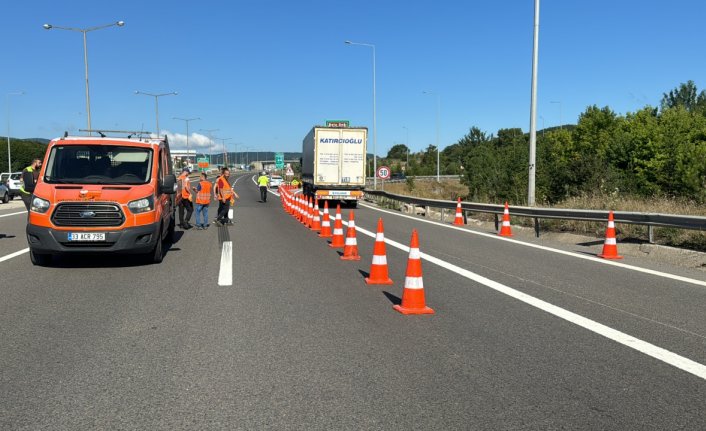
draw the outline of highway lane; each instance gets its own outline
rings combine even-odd
[[[386,223],[386,237],[408,245],[409,232],[415,227],[420,233],[421,251],[539,298],[686,356],[701,363],[706,363],[706,317],[703,312],[706,301],[706,287],[640,273],[542,250],[528,248],[494,238],[465,234],[457,230],[400,216],[391,212],[381,212],[365,206],[356,211],[356,224],[374,232],[378,217],[382,216]],[[668,267],[671,273],[684,276],[699,276],[702,281],[705,276],[678,267]],[[467,279],[461,286],[469,286]]]
[[[0,429],[92,429],[96,428],[191,429],[273,428],[280,429],[676,429],[704,429],[703,404],[706,388],[700,379],[468,280],[436,265],[423,263],[428,303],[437,310],[436,316],[400,316],[390,306],[400,294],[407,254],[389,246],[387,251],[395,286],[365,287],[361,271],[368,271],[373,240],[360,234],[361,262],[342,262],[326,244],[283,212],[276,197],[260,204],[256,186],[240,179],[235,188],[242,197],[235,208],[236,225],[227,229],[234,246],[234,285],[217,286],[220,255],[218,231],[186,232],[160,265],[112,263],[111,259],[93,258],[78,263],[61,259],[58,267],[32,268],[27,255],[0,263],[0,269],[13,284],[0,287],[0,337],[5,347],[0,352],[0,399]],[[440,230],[421,231],[422,251],[453,251],[459,235],[446,242]],[[388,237],[407,244],[410,230],[394,218],[385,216]],[[371,209],[356,210],[358,224],[370,229],[377,216]]]

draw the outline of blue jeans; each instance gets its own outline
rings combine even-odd
[[[196,207],[196,225],[198,226],[202,226],[204,227],[208,225],[208,212],[209,206],[204,204],[197,204]],[[199,223],[200,215],[202,215],[203,221],[202,225]]]

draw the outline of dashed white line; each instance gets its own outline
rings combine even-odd
[[[222,252],[221,257],[219,274],[218,281],[218,286],[230,286],[233,284],[232,277],[232,262],[233,264],[232,255],[232,241],[224,241],[222,247]]]

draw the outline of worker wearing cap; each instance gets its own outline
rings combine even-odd
[[[178,179],[180,190],[181,199],[179,203],[179,225],[181,228],[186,230],[192,228],[190,224],[190,220],[193,213],[193,206],[188,167],[184,167],[181,174]]]
[[[267,192],[269,183],[269,179],[265,172],[263,170],[257,180],[258,185],[260,190],[261,202],[266,202],[267,200]]]

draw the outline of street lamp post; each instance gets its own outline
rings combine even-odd
[[[348,40],[344,43],[350,45],[355,45],[366,46],[372,48],[372,55],[373,89],[373,153],[374,157],[373,164],[373,175],[374,189],[377,189],[377,163],[376,140],[376,60],[375,45],[367,43],[361,43],[353,42]]]
[[[6,93],[6,100],[7,122],[7,140],[8,162],[8,172],[10,173],[12,172],[11,161],[11,155],[10,132],[10,96],[20,95],[24,95],[24,91],[20,91],[16,92]]]
[[[81,32],[83,35],[84,58],[85,78],[86,107],[87,113],[87,121],[89,137],[91,134],[91,115],[90,104],[89,81],[88,67],[87,48],[87,34],[88,32],[115,26],[122,27],[125,25],[125,21],[117,21],[117,22],[109,24],[82,29],[81,28],[63,27],[44,23],[43,28],[47,30],[56,29]]]
[[[212,133],[221,130],[219,129],[200,129],[200,131],[205,132],[206,132],[208,137],[209,137],[209,152],[208,156],[209,160],[209,166],[211,163],[211,153],[213,145],[213,138]]]
[[[224,163],[223,163],[225,167],[228,167],[228,163],[227,152],[225,141],[232,139],[233,138],[216,138],[216,139],[221,141],[222,146],[223,150],[223,157]]]
[[[529,162],[528,171],[528,206],[535,206],[535,185],[536,163],[536,108],[538,57],[539,23],[539,8],[540,4],[539,0],[535,0],[534,17],[533,48],[532,67],[531,90],[530,125]]]
[[[175,92],[156,94],[148,93],[137,90],[133,93],[136,95],[142,95],[151,96],[155,98],[156,120],[156,133],[159,138],[161,131],[159,125],[159,115],[158,98],[164,96],[179,95]]]
[[[409,162],[409,154],[410,150],[409,143],[409,128],[406,126],[402,126],[406,131],[406,145],[407,149],[406,153],[406,169]]]
[[[440,180],[440,152],[439,141],[440,125],[440,121],[441,99],[440,94],[433,92],[428,91],[424,91],[423,94],[436,95],[437,97],[437,107],[436,130],[436,136],[437,158],[437,182],[441,181]]]
[[[189,122],[191,121],[198,120],[202,120],[198,117],[192,118],[185,118],[173,117],[173,119],[180,120],[184,121],[186,124],[186,138],[187,158],[187,164],[189,160]]]

